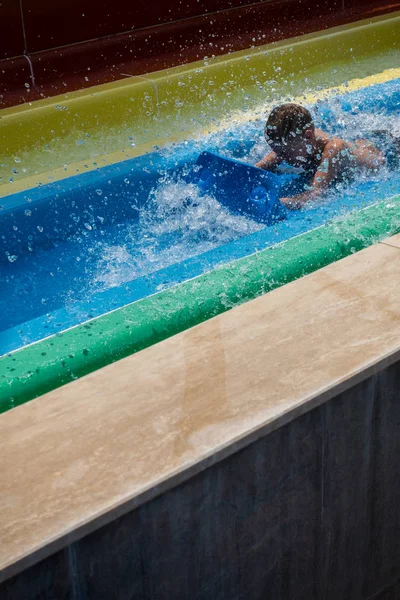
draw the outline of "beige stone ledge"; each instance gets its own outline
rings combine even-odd
[[[277,290],[4,414],[0,418],[1,491],[0,496],[0,581],[21,570],[250,443],[258,437],[304,413],[398,359],[400,355],[400,305],[399,300],[400,265],[399,236],[369,248]]]

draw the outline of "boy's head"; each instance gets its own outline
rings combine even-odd
[[[312,117],[309,111],[300,105],[294,104],[284,104],[274,109],[270,114],[267,121],[265,129],[265,134],[266,140],[274,152],[283,159],[290,163],[298,165],[304,164],[307,160],[315,151],[315,128]]]

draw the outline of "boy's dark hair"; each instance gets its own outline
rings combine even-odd
[[[265,129],[265,135],[267,142],[287,142],[289,137],[297,137],[303,134],[307,129],[314,129],[314,123],[310,112],[305,108],[296,104],[289,103],[276,107],[270,114],[267,121]]]

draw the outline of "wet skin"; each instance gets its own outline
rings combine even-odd
[[[301,208],[308,202],[318,198],[324,190],[341,180],[350,180],[358,171],[375,172],[385,164],[385,157],[372,143],[362,139],[350,143],[336,137],[330,137],[321,130],[317,129],[308,129],[301,135],[289,137],[289,139],[279,142],[269,140],[272,151],[263,158],[256,166],[269,171],[275,171],[278,166],[284,162],[292,166],[303,169],[304,173],[310,177],[310,188],[307,192],[288,198],[280,198],[281,202],[289,209],[294,210]]]

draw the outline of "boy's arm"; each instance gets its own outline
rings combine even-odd
[[[342,140],[337,139],[332,141],[327,144],[324,151],[317,171],[315,174],[311,183],[311,190],[301,194],[292,197],[280,199],[283,204],[291,210],[296,210],[302,208],[306,203],[318,198],[323,190],[329,187],[331,183],[335,180],[343,167],[343,161],[346,155],[349,151],[347,144]]]
[[[262,160],[258,162],[255,166],[264,170],[266,170],[272,172],[276,170],[276,168],[282,161],[277,155],[275,152],[271,152],[265,156]]]

